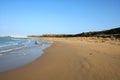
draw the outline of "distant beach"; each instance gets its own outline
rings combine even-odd
[[[107,42],[104,42],[100,40],[89,39],[83,38],[41,38],[44,40],[49,40],[53,42],[53,43],[52,47],[48,48],[42,56],[32,63],[29,64],[19,68],[9,71],[0,73],[0,80],[120,80],[120,47],[118,44],[120,43],[119,41],[117,42],[113,40],[112,41],[108,40]],[[116,44],[111,44],[110,42],[114,43]]]

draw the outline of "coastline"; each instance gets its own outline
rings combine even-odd
[[[27,38],[23,39],[19,38],[1,38],[0,41],[4,40],[3,41],[4,44],[1,44],[0,47],[0,72],[3,72],[11,70],[19,67],[24,66],[32,62],[33,62],[43,54],[43,50],[49,47],[50,47],[50,43],[49,45],[48,42],[35,38],[30,38],[32,39]],[[5,40],[7,43],[6,45],[4,42]]]
[[[34,62],[24,66],[10,71],[0,73],[0,80],[120,80],[120,68],[119,70],[120,64],[120,46],[116,45],[106,44],[106,43],[90,41],[86,41],[83,39],[82,41],[78,39],[70,38],[41,38],[41,39],[53,41],[53,45],[50,48],[46,49],[44,54]]]

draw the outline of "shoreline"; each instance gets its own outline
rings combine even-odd
[[[53,41],[53,43],[51,47],[44,50],[44,54],[42,54],[42,56],[35,61],[27,65],[10,71],[4,72],[0,72],[0,80],[111,80],[111,79],[115,80],[119,80],[120,78],[120,69],[119,71],[120,63],[119,65],[120,61],[120,46],[97,42],[97,43],[93,41],[94,42],[81,41],[77,39],[59,38],[42,38],[40,39]]]
[[[43,50],[49,47],[50,47],[51,44],[48,44],[48,42],[38,39],[33,39],[35,38],[31,39],[27,39],[29,38],[22,40],[19,38],[18,40],[17,38],[18,42],[12,41],[15,43],[11,44],[6,45],[5,43],[5,48],[3,44],[3,47],[0,49],[4,49],[0,51],[0,72],[3,72],[16,69],[16,68],[27,65],[28,64],[33,62],[38,58],[44,53]],[[15,40],[17,39],[15,38],[16,39],[13,38],[11,38]],[[37,40],[37,44],[35,43]],[[17,43],[20,42],[22,43]]]

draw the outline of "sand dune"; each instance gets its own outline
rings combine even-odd
[[[91,41],[87,41],[83,39],[82,42],[80,39],[62,38],[44,38],[42,39],[54,41],[52,47],[47,49],[43,55],[38,59],[32,63],[22,67],[6,72],[4,72],[0,73],[0,80],[120,80],[120,46],[118,45],[114,45],[106,43]]]

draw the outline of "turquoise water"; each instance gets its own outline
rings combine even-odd
[[[0,72],[2,72],[14,69],[15,68],[20,67],[32,62],[38,58],[43,54],[43,50],[49,47],[50,47],[51,44],[48,44],[48,42],[35,38],[0,38]],[[35,41],[38,41],[42,44],[37,44],[36,46]]]

